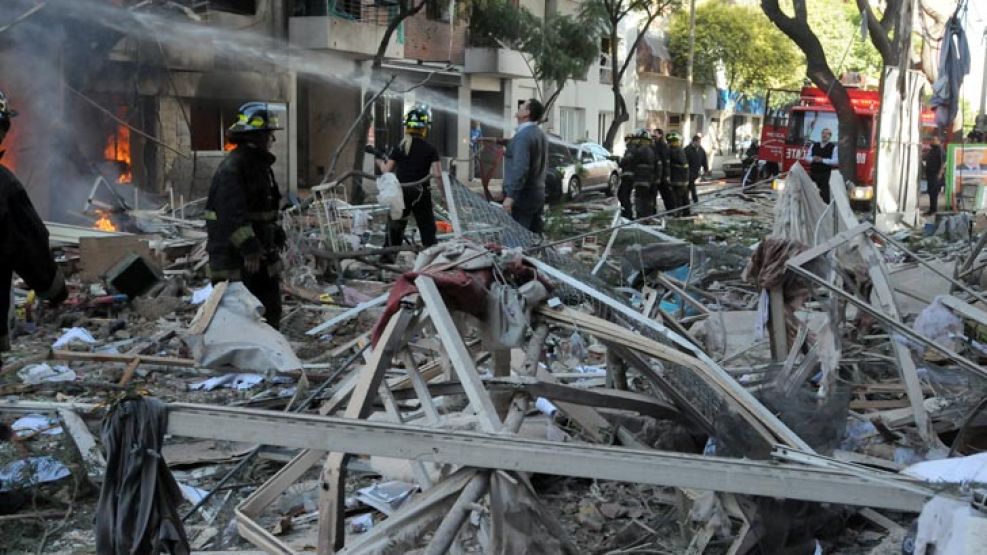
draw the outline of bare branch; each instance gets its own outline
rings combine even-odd
[[[367,117],[367,113],[377,99],[386,92],[397,76],[393,74],[390,78],[372,98],[366,102],[357,118],[349,128],[341,141],[334,151],[330,161],[329,168],[325,175],[321,184],[327,183],[335,174],[335,169],[342,151],[348,143],[352,135],[356,129]]]
[[[866,20],[871,41],[880,54],[885,65],[892,65],[896,57],[894,50],[888,36],[888,31],[884,24],[891,10],[891,1],[897,0],[889,0],[888,8],[879,22],[871,7],[869,0],[856,0],[857,7]]]

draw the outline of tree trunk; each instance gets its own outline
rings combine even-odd
[[[610,42],[611,86],[614,97],[614,102],[613,119],[607,131],[603,146],[608,150],[612,152],[615,139],[621,124],[629,119],[626,108],[626,104],[621,92],[621,84],[618,74],[618,41],[617,28],[619,21],[615,21],[611,20],[610,33]]]
[[[377,49],[371,66],[370,79],[371,87],[374,87],[383,62],[386,50],[393,35],[403,21],[419,12],[425,6],[426,0],[422,0],[416,5],[413,0],[400,0],[398,13],[388,23]],[[363,172],[365,149],[370,128],[373,121],[373,106],[365,114],[357,132],[356,147],[352,169],[356,172]],[[355,175],[346,186],[347,196],[348,201],[353,204],[361,204],[366,199],[362,184],[363,179]],[[366,101],[361,99],[360,106]],[[372,97],[373,91],[369,91]]]
[[[845,180],[856,182],[856,149],[858,134],[858,122],[847,92],[826,62],[825,53],[817,37],[809,26],[807,20],[807,10],[805,0],[792,0],[795,13],[794,17],[789,17],[780,9],[778,0],[761,0],[762,10],[769,19],[804,52],[807,60],[807,75],[815,85],[826,92],[837,114],[839,123],[839,168]]]

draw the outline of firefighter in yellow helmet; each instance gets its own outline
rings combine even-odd
[[[665,206],[666,210],[689,206],[688,190],[689,170],[688,160],[682,145],[681,135],[674,131],[668,133],[667,138],[669,149],[668,167],[669,171],[669,186],[671,193],[673,206]],[[689,215],[689,210],[686,208],[675,213],[676,216]]]
[[[240,107],[237,120],[227,131],[227,139],[237,146],[219,166],[213,178],[206,204],[207,251],[209,255],[209,276],[214,283],[225,280],[242,281],[248,290],[264,305],[266,322],[277,330],[281,321],[282,305],[280,288],[281,252],[285,248],[286,236],[279,222],[281,195],[271,167],[277,158],[270,152],[275,141],[274,132],[279,129],[277,114],[265,102],[250,102]]]
[[[406,114],[404,124],[405,134],[399,145],[391,150],[386,159],[377,160],[378,167],[383,172],[394,172],[402,187],[405,208],[400,219],[388,221],[388,233],[385,246],[398,246],[402,244],[409,215],[413,214],[424,246],[429,247],[436,244],[436,226],[429,183],[433,178],[439,186],[441,178],[441,166],[437,149],[426,140],[431,124],[431,117],[425,109],[415,107]],[[390,260],[393,256],[387,255],[384,260]]]

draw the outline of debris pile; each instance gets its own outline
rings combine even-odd
[[[43,309],[28,291],[16,290],[15,350],[3,359],[0,458],[0,527],[25,526],[38,533],[18,533],[10,549],[90,552],[97,545],[169,546],[174,553],[203,550],[342,553],[889,553],[912,541],[919,552],[959,552],[987,528],[984,482],[987,417],[987,294],[981,286],[987,230],[955,237],[962,223],[943,224],[932,238],[908,231],[888,232],[857,220],[835,171],[829,206],[797,164],[779,194],[761,186],[713,190],[687,217],[625,222],[612,200],[570,204],[549,215],[546,238],[531,234],[453,177],[444,176],[439,245],[382,248],[386,205],[353,206],[335,197],[335,183],[314,188],[312,198],[282,214],[289,240],[283,292],[287,301],[279,332],[264,323],[261,306],[239,282],[208,284],[199,206],[129,213],[136,234],[49,227],[72,293],[66,309]]]

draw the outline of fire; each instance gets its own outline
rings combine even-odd
[[[108,139],[104,152],[105,159],[112,161],[120,162],[121,170],[120,174],[117,180],[118,183],[132,183],[131,160],[130,130],[127,126],[120,125]]]
[[[231,142],[227,140],[224,144],[223,149],[224,151],[229,152],[235,149],[237,146],[236,144]]]
[[[93,226],[96,229],[103,231],[118,231],[118,227],[114,224],[110,218],[108,213],[104,211],[96,211],[99,217],[96,221]]]

